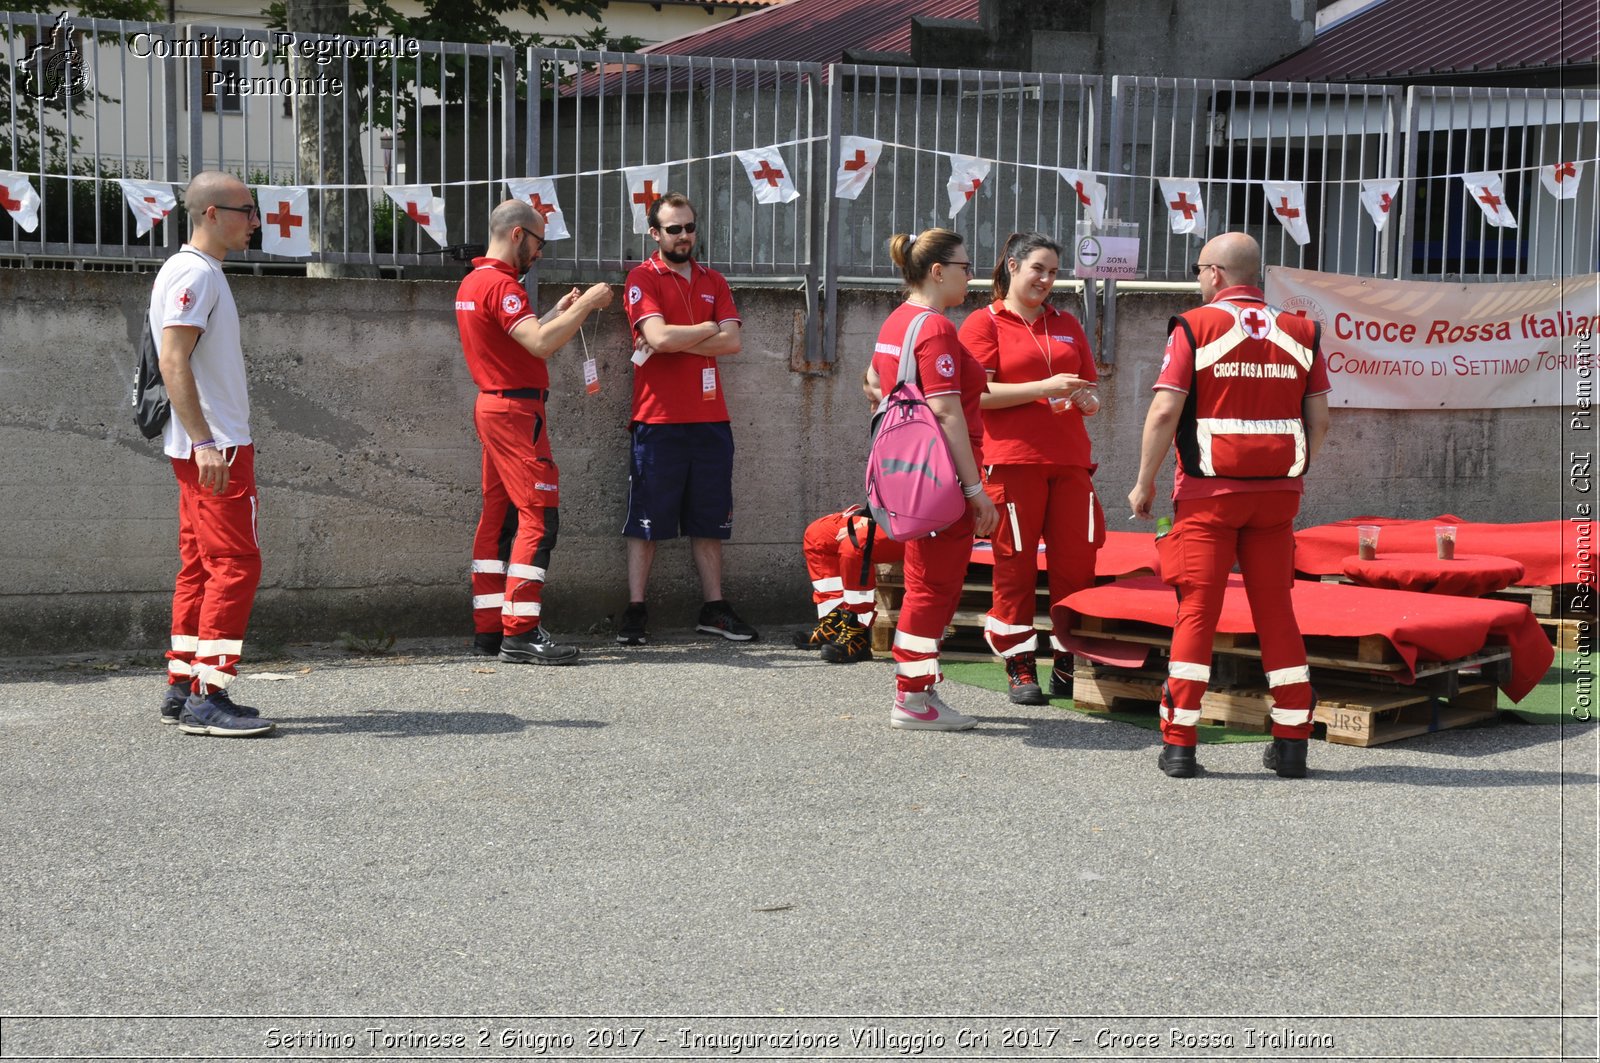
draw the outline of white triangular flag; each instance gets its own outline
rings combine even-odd
[[[736,152],[736,156],[750,178],[757,202],[765,204],[784,204],[799,198],[800,194],[793,184],[791,171],[776,147],[765,147],[746,151]]]
[[[442,248],[448,244],[444,201],[434,195],[432,185],[407,185],[403,186],[385,186],[384,191],[398,209],[426,231],[431,238]]]
[[[311,256],[311,250],[308,225],[309,215],[309,197],[307,188],[294,186],[259,186],[256,191],[261,220],[262,250],[267,253],[287,257],[303,258]]]
[[[38,214],[41,201],[34,189],[28,175],[16,171],[0,170],[0,204],[21,228],[30,233],[38,229]]]
[[[648,208],[658,198],[667,192],[667,165],[624,168],[625,186],[633,221],[633,233],[643,235],[649,233]]]
[[[885,144],[882,141],[856,136],[840,136],[840,166],[836,176],[836,198],[854,200],[858,198],[870,180]]]
[[[1263,181],[1269,208],[1273,216],[1285,229],[1299,246],[1305,246],[1310,240],[1308,221],[1306,216],[1304,183],[1296,182]]]
[[[1504,199],[1501,177],[1497,172],[1476,172],[1461,175],[1470,196],[1479,205],[1491,225],[1498,227],[1518,228],[1516,219]]]
[[[1103,227],[1107,194],[1106,185],[1095,180],[1092,171],[1082,171],[1064,168],[1057,170],[1061,177],[1073,190],[1075,199],[1081,211],[1085,213],[1095,228]]]
[[[991,160],[962,155],[952,155],[951,160],[951,175],[947,183],[947,190],[949,198],[949,218],[955,218],[976,193],[992,168]]]
[[[1563,162],[1542,167],[1540,171],[1541,181],[1545,189],[1558,199],[1575,199],[1578,194],[1583,166],[1582,162]]]
[[[178,204],[171,184],[158,182],[144,182],[126,179],[118,179],[127,204],[137,221],[137,236],[144,237],[154,225],[161,222]]]
[[[1378,231],[1383,231],[1391,216],[1400,185],[1399,179],[1363,180],[1360,186],[1360,200],[1372,219]]]
[[[511,197],[528,203],[545,218],[544,238],[546,242],[570,238],[570,233],[565,224],[564,215],[560,207],[553,178],[543,177],[530,178],[507,178],[505,183]]]
[[[1207,228],[1203,202],[1198,181],[1193,179],[1159,178],[1159,183],[1165,205],[1168,210],[1171,231],[1176,234],[1191,234],[1202,237],[1206,235]]]

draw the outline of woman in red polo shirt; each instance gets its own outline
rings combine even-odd
[[[963,346],[944,311],[964,302],[972,265],[959,233],[932,228],[917,235],[897,234],[890,240],[891,258],[902,270],[908,297],[888,318],[878,334],[872,366],[878,382],[895,381],[904,342],[912,322],[931,310],[916,337],[917,378],[934,416],[939,422],[969,504],[967,514],[943,532],[905,543],[904,576],[905,590],[893,643],[897,690],[890,725],[900,729],[965,730],[977,721],[950,708],[932,688],[939,679],[939,642],[957,607],[974,537],[992,533],[997,513],[982,489],[981,470],[983,432],[979,401],[985,387],[984,371]]]
[[[1105,537],[1104,518],[1090,478],[1095,469],[1084,419],[1098,411],[1097,374],[1087,336],[1076,318],[1049,305],[1060,262],[1060,246],[1041,233],[1017,233],[1010,237],[995,269],[992,305],[969,316],[960,328],[959,339],[985,369],[990,384],[982,399],[987,492],[1000,514],[994,537],[993,603],[985,622],[985,638],[1006,662],[1010,700],[1021,705],[1048,703],[1036,673],[1037,636],[1034,627],[1038,542],[1046,544],[1050,602],[1093,584],[1096,554]],[[1064,697],[1071,695],[1071,658],[1054,631],[1051,640],[1055,656],[1049,693]]]

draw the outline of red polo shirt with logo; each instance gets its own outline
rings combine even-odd
[[[1002,300],[969,315],[958,332],[962,343],[996,383],[1032,382],[1066,372],[1092,382],[1099,379],[1087,337],[1077,318],[1047,305],[1039,317],[1031,324],[1007,308]],[[1083,416],[1075,406],[1056,414],[1047,399],[1038,399],[1017,406],[983,410],[985,458],[989,464],[1043,464],[1094,467]]]
[[[546,361],[533,355],[510,335],[512,329],[528,319],[536,317],[527,293],[519,281],[511,264],[495,258],[481,257],[473,260],[473,269],[461,282],[456,297],[456,316],[466,362],[473,380],[482,392],[528,388],[549,389],[549,375]]]
[[[633,368],[632,420],[644,423],[711,423],[729,421],[717,358],[683,353],[656,352],[642,365]],[[658,253],[631,270],[626,281],[625,301],[629,321],[640,340],[639,324],[650,317],[660,317],[667,325],[693,325],[714,322],[740,321],[729,287],[722,274],[696,261],[691,261],[691,279],[684,279]],[[702,384],[704,369],[715,372],[715,391],[706,392]]]

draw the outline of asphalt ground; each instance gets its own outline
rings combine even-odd
[[[971,733],[911,733],[887,726],[893,682],[886,661],[828,667],[775,630],[744,646],[669,631],[636,650],[587,639],[582,663],[567,669],[510,665],[466,655],[462,643],[410,642],[379,658],[313,645],[246,668],[235,695],[281,723],[275,735],[246,741],[188,736],[157,722],[160,662],[95,656],[6,663],[0,677],[0,1058],[1092,1058],[1595,1058],[1597,742],[1594,726],[1503,723],[1364,749],[1312,743],[1310,779],[1285,781],[1261,769],[1261,744],[1201,746],[1202,777],[1170,781],[1156,770],[1156,733],[1054,707],[1013,707],[1002,694],[950,682],[945,698],[982,721]]]

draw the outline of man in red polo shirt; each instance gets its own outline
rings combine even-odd
[[[1314,321],[1266,304],[1258,284],[1260,248],[1247,233],[1226,233],[1205,244],[1195,268],[1205,305],[1172,319],[1166,351],[1144,428],[1138,477],[1128,497],[1135,516],[1150,518],[1156,474],[1174,441],[1178,458],[1173,495],[1176,522],[1158,544],[1163,578],[1178,591],[1178,607],[1160,710],[1163,747],[1157,764],[1168,777],[1185,778],[1196,774],[1196,726],[1209,680],[1213,641],[1231,568],[1238,559],[1272,696],[1272,743],[1264,755],[1264,766],[1284,777],[1304,777],[1315,702],[1303,641],[1292,607],[1294,526],[1307,470],[1326,436],[1330,385]]]
[[[722,597],[722,542],[731,535],[733,442],[718,361],[741,351],[741,322],[723,275],[693,260],[697,223],[693,206],[683,194],[669,192],[648,206],[649,232],[659,252],[631,271],[626,282],[626,310],[635,334],[629,510],[623,532],[628,544],[629,603],[619,624],[618,643],[638,646],[647,640],[645,597],[657,542],[687,534],[705,597],[696,630],[746,642],[759,636]]]
[[[575,287],[541,320],[519,278],[541,256],[545,219],[526,202],[508,199],[491,213],[489,247],[457,289],[455,308],[466,364],[479,391],[473,416],[482,447],[483,506],[473,545],[472,576],[476,651],[513,663],[567,664],[578,658],[578,648],[555,643],[541,625],[542,590],[559,526],[559,479],[550,446],[545,407],[549,386],[548,359],[575,334],[589,315],[612,302],[611,288],[598,283],[580,294]]]

